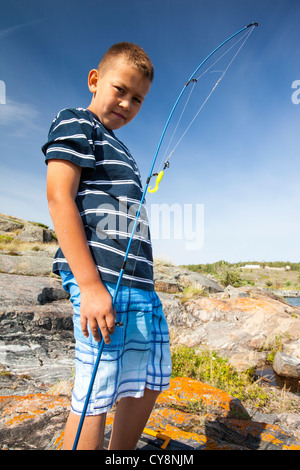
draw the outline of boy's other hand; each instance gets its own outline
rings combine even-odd
[[[95,341],[99,342],[102,339],[99,333],[99,329],[106,345],[110,343],[110,335],[115,331],[115,325],[116,313],[112,307],[112,297],[102,283],[97,284],[97,285],[86,288],[81,291],[81,299],[80,318],[82,331],[85,337],[89,337],[88,324]]]

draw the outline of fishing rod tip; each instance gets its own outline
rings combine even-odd
[[[250,24],[246,27],[248,28],[252,26],[256,26],[257,27],[258,26],[258,22],[254,22]]]

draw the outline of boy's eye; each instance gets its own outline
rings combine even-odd
[[[125,94],[125,90],[121,87],[117,86],[115,86],[115,88],[119,94],[123,95]],[[132,96],[132,100],[138,104],[142,104],[142,100],[139,98],[134,96],[133,98]]]

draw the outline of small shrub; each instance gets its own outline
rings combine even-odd
[[[0,242],[6,243],[10,243],[13,239],[13,237],[6,235],[0,235]]]
[[[234,397],[246,402],[251,402],[255,401],[256,406],[260,407],[265,405],[268,399],[268,395],[264,391],[254,380],[255,374],[253,369],[243,372],[237,372],[230,364],[227,359],[220,357],[215,351],[198,350],[184,346],[172,347],[172,377],[189,377],[203,382],[225,391]]]
[[[219,277],[219,279],[223,286],[226,287],[230,285],[234,287],[240,287],[244,285],[245,285],[245,281],[241,278],[239,273],[238,270],[234,270],[226,269]]]
[[[208,294],[203,288],[199,288],[194,286],[188,286],[184,288],[181,299],[181,302],[186,302],[191,299],[195,299],[200,297],[204,297],[208,296]]]

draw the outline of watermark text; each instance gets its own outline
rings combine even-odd
[[[292,94],[291,99],[293,104],[297,104],[296,105],[300,103],[300,80],[294,80],[291,87],[292,89],[296,89],[295,90]]]
[[[96,233],[99,240],[103,240],[107,238],[116,239],[127,239],[134,233],[133,238],[148,242],[151,240],[179,240],[184,241],[186,250],[191,251],[203,249],[204,239],[204,204],[183,204],[175,203],[171,205],[167,204],[151,204],[149,214],[144,205],[140,208],[138,204],[129,204],[122,198],[118,205],[108,204],[102,204],[98,206],[96,210],[88,211],[83,215],[87,218],[96,216],[98,220],[96,227]],[[136,217],[140,209],[139,217]]]
[[[0,80],[0,104],[6,104],[6,86],[4,81],[2,80]]]
[[[150,207],[151,211],[150,215],[151,235],[152,239],[173,240],[185,240],[185,249],[189,251],[199,250],[203,247],[204,239],[204,204],[183,204],[175,203],[171,205],[165,204],[151,204]]]

